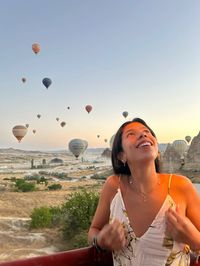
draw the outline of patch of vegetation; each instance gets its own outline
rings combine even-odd
[[[12,179],[10,178],[7,177],[3,178],[3,180],[8,181]]]
[[[43,174],[44,175],[56,177],[60,179],[62,179],[69,180],[69,181],[73,179],[70,177],[68,177],[68,173],[62,172],[61,173],[55,172],[40,171],[39,170],[39,174]]]
[[[13,177],[7,177],[3,178],[3,180],[8,181],[15,182],[16,181],[16,177],[12,176]]]
[[[16,180],[16,176],[15,178],[14,176],[9,179],[13,182],[17,181]]]
[[[33,180],[37,182],[37,184],[45,183],[43,184],[47,185],[48,184],[48,180],[43,176],[40,175],[36,173],[32,175],[27,175],[23,178],[26,180],[33,181]]]
[[[80,234],[80,233],[88,230],[92,220],[95,211],[97,206],[99,196],[97,193],[90,191],[82,190],[82,191],[71,194],[65,204],[63,204],[62,209],[64,216],[63,224],[62,228],[63,236],[65,240],[75,238],[76,235]],[[85,235],[85,241],[87,241],[87,235]]]
[[[106,180],[107,176],[99,175],[100,174],[95,174],[91,176],[91,179],[97,179],[95,180],[101,179],[102,180]]]
[[[32,213],[30,217],[31,217],[31,220],[30,227],[33,229],[39,228],[43,228],[54,227],[55,225],[60,223],[61,211],[59,207],[41,207],[39,208],[35,208]]]
[[[67,241],[69,245],[69,249],[74,248],[83,247],[87,245],[87,233],[89,228],[96,209],[98,203],[99,195],[97,192],[87,191],[84,189],[78,192],[75,192],[69,195],[65,203],[60,206],[62,207],[51,208],[47,207],[37,208],[32,212],[31,217],[31,228],[58,227],[61,229],[63,235],[63,239]]]
[[[47,189],[52,190],[58,190],[62,189],[62,185],[60,184],[53,184],[47,187],[49,188]]]
[[[36,189],[35,184],[27,182],[23,179],[17,179],[15,182],[15,187],[17,191],[26,192],[35,191]]]

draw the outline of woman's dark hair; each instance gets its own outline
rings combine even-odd
[[[142,124],[146,127],[148,128],[152,135],[156,138],[156,136],[152,129],[148,126],[144,120],[140,118],[135,118],[131,121],[128,121],[122,124],[115,135],[112,147],[111,159],[114,173],[117,174],[126,175],[130,175],[131,173],[127,163],[124,164],[118,157],[121,151],[122,152],[123,152],[122,143],[122,136],[123,130],[125,127],[127,125],[134,122],[138,122]],[[160,171],[160,162],[158,156],[157,157],[155,160],[155,168],[157,173],[161,172]]]

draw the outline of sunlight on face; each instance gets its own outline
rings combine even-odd
[[[134,122],[125,126],[122,136],[122,144],[124,152],[123,154],[126,158],[126,159],[131,161],[134,160],[139,160],[150,159],[150,158],[154,160],[157,156],[158,154],[158,148],[157,139],[152,135],[151,131],[147,127],[142,124],[138,122]]]

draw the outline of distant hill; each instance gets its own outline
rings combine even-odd
[[[35,151],[31,150],[24,150],[9,148],[0,148],[0,153],[3,154],[29,154],[31,153],[38,154],[51,153],[55,151],[41,151],[33,150]],[[65,152],[66,154],[66,151]]]
[[[3,154],[31,154],[29,153],[38,154],[49,154],[54,153],[63,154],[70,153],[70,151],[66,149],[60,150],[25,150],[9,148],[0,148],[0,153]],[[105,149],[103,148],[89,148],[85,151],[88,153],[100,153]]]
[[[71,153],[68,149],[58,150],[25,150],[9,148],[0,148],[0,153],[3,154],[31,154],[29,153],[36,154],[50,154],[52,153],[57,154],[55,153],[62,154]],[[88,149],[84,152],[87,153],[100,154],[106,149],[104,148],[86,148]],[[162,152],[164,152],[168,144],[166,143],[157,144],[159,145],[159,150]]]

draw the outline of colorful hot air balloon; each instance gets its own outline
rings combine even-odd
[[[26,78],[22,77],[24,78],[21,79],[24,84],[26,82]]]
[[[128,116],[128,112],[126,111],[125,111],[121,114],[126,118]]]
[[[39,114],[37,114],[38,119],[42,116]]]
[[[48,89],[48,87],[52,84],[52,80],[49,78],[44,78],[42,81],[43,85]]]
[[[69,149],[77,159],[81,153],[85,153],[83,152],[87,149],[88,143],[86,140],[78,139],[72,139],[69,143],[68,145]]]
[[[86,105],[85,108],[88,113],[90,113],[92,109],[92,106],[90,105]]]
[[[26,127],[22,125],[17,125],[15,126],[14,126],[12,130],[13,134],[17,139],[19,141],[19,143],[26,134],[27,132],[27,127]]]
[[[187,142],[188,144],[191,140],[191,136],[187,135],[185,138],[185,139]]]
[[[64,127],[66,125],[66,121],[65,123],[64,121],[60,123],[61,127]]]
[[[40,49],[40,44],[39,43],[36,43],[32,44],[32,49],[35,54],[38,54],[39,53],[41,48]]]

